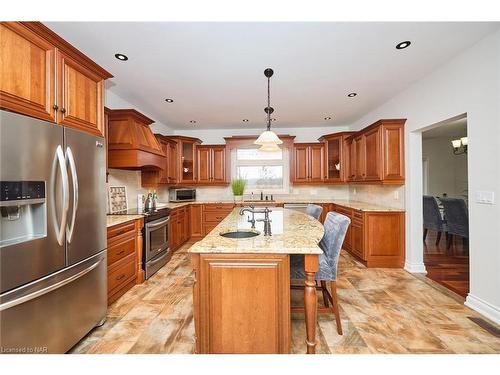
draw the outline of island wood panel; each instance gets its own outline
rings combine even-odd
[[[56,47],[21,24],[16,22],[1,22],[0,27],[0,107],[52,122],[56,122],[55,97],[55,61]]]
[[[289,353],[290,347],[290,292],[289,255],[215,254],[192,254],[193,264],[195,271],[194,298],[194,310],[196,330],[196,353]]]

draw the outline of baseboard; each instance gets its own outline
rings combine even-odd
[[[489,303],[479,298],[474,296],[469,293],[466,298],[465,305],[479,313],[494,322],[500,325],[500,308],[492,305]]]
[[[405,270],[411,273],[417,273],[426,274],[427,272],[424,264],[422,263],[410,264],[412,263],[405,262],[404,267]]]

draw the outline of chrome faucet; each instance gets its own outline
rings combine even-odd
[[[255,229],[255,223],[256,221],[260,222],[264,222],[264,235],[266,236],[270,236],[272,235],[271,228],[271,221],[269,217],[269,212],[273,212],[267,206],[263,209],[255,209],[255,208],[251,206],[252,207],[245,207],[241,209],[239,213],[240,215],[244,215],[245,212],[251,212],[252,214],[252,220],[248,219],[248,222],[252,223],[252,229]],[[262,219],[258,219],[256,220],[254,216],[255,213],[264,213],[264,218]]]

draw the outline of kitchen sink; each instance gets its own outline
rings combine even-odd
[[[257,231],[243,230],[238,230],[236,231],[232,231],[219,234],[223,237],[239,239],[249,238],[257,236],[261,233]]]

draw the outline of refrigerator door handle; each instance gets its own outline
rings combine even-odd
[[[0,305],[0,312],[18,305],[29,301],[46,294],[52,291],[60,288],[82,277],[97,267],[102,261],[102,258],[87,268],[63,280],[32,293],[4,303]]]
[[[73,154],[70,147],[67,147],[66,152],[66,160],[68,161],[71,173],[72,178],[73,192],[73,208],[72,212],[71,223],[66,227],[66,231],[67,239],[68,243],[71,243],[74,231],[75,222],[78,205],[78,179],[77,175],[75,162]]]
[[[58,145],[56,151],[53,162],[51,178],[50,201],[53,225],[56,232],[57,241],[62,247],[63,243],[69,206],[69,184],[64,154],[61,145]],[[62,198],[63,202],[60,226],[57,222],[56,207],[56,191],[55,193],[56,185],[57,164],[59,164],[59,169],[61,174],[62,188]]]

